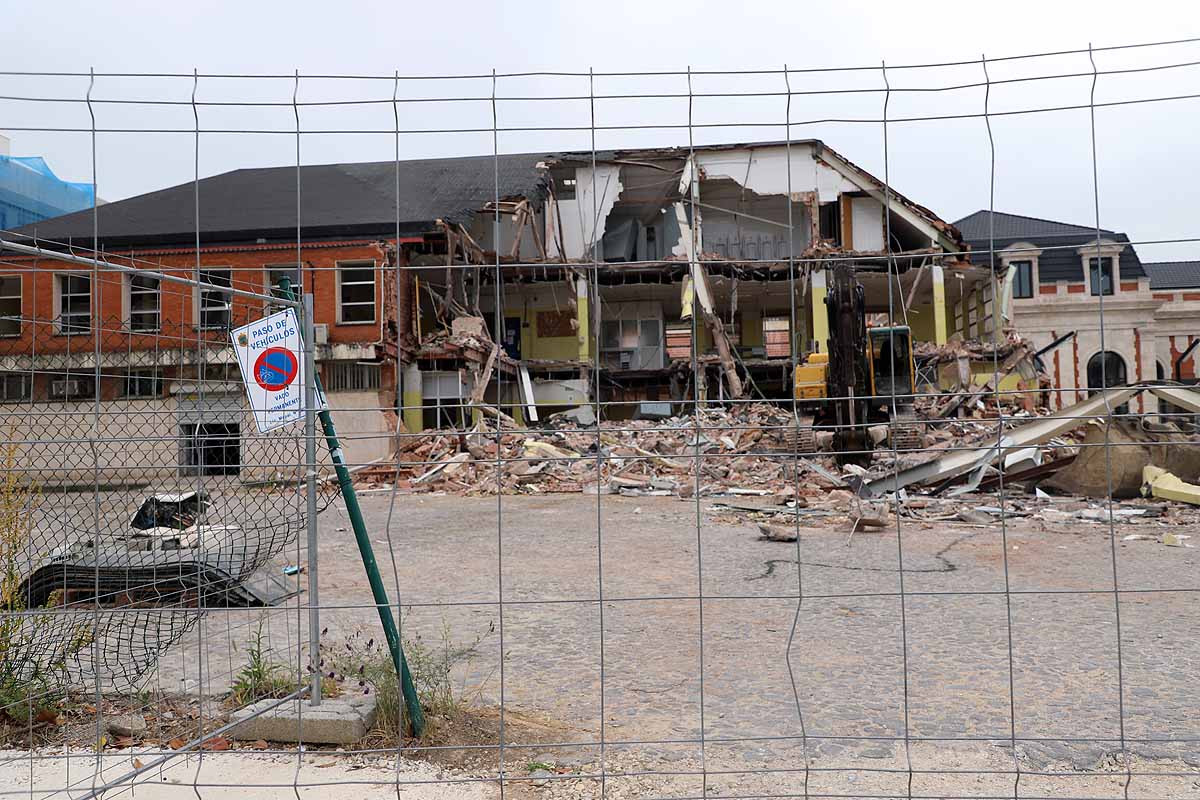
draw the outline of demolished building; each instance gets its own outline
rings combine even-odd
[[[824,302],[827,269],[850,262],[863,288],[867,312],[910,326],[915,340],[939,346],[951,339],[987,339],[998,329],[997,282],[988,266],[970,263],[959,230],[817,140],[572,153],[507,155],[239,170],[100,206],[5,235],[46,250],[102,249],[112,263],[200,277],[214,286],[194,290],[126,276],[91,288],[87,269],[24,254],[7,258],[0,363],[5,400],[64,411],[90,408],[98,396],[103,412],[155,420],[141,464],[249,478],[240,466],[257,463],[231,356],[221,348],[230,328],[266,313],[267,305],[219,290],[222,285],[271,293],[284,276],[314,292],[318,361],[339,428],[349,432],[352,464],[386,458],[399,417],[407,431],[469,426],[479,414],[501,412],[529,422],[558,410],[599,403],[608,418],[670,415],[694,401],[790,398],[792,364],[828,349],[829,321]],[[198,338],[210,345],[202,375],[193,357]],[[195,400],[199,380],[205,385],[203,407]]]
[[[424,253],[402,244],[399,254],[402,307],[395,357],[403,364],[405,424],[409,430],[467,423],[467,415],[484,400],[519,419],[596,401],[610,418],[667,414],[687,401],[789,397],[792,361],[828,349],[829,323],[824,301],[827,268],[851,262],[864,289],[867,311],[910,326],[916,339],[942,345],[950,338],[989,338],[997,325],[996,283],[989,269],[968,262],[960,232],[928,209],[908,199],[816,139],[800,141],[554,154],[538,161],[541,181],[534,196],[504,196],[485,204],[469,225],[448,231],[445,249]]]

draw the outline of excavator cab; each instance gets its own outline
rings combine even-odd
[[[897,405],[911,405],[914,392],[915,365],[912,347],[911,332],[908,326],[868,328],[868,347],[870,394],[875,400],[889,402],[895,396]]]

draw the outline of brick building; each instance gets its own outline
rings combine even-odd
[[[296,168],[243,169],[98,207],[95,221],[100,235],[94,244],[91,209],[30,225],[4,236],[11,241],[90,255],[97,249],[111,263],[201,279],[208,284],[271,294],[284,276],[314,294],[317,362],[350,464],[364,463],[387,455],[395,422],[395,277],[383,266],[390,253],[444,249],[447,229],[470,219],[480,198],[492,195],[494,161],[486,158],[313,166],[300,168],[300,225],[297,229]],[[64,438],[86,440],[97,391],[106,420],[138,441],[128,445],[130,463],[260,477],[271,465],[255,463],[253,436],[228,331],[269,312],[269,303],[111,270],[100,270],[52,259],[6,253],[0,267],[0,393],[11,438],[34,437],[49,415],[60,423]],[[75,464],[66,452],[54,469],[70,468],[91,481],[86,453]],[[531,161],[521,164],[528,176],[536,175]],[[100,385],[96,387],[96,348],[99,352]],[[396,185],[406,187],[398,204]]]

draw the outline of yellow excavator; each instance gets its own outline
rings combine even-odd
[[[804,453],[817,452],[817,431],[832,430],[834,454],[839,463],[869,464],[876,443],[868,431],[873,425],[888,424],[888,444],[898,450],[918,449],[924,445],[923,430],[913,411],[915,373],[911,331],[908,326],[866,327],[865,293],[850,265],[837,265],[832,271],[832,280],[825,300],[829,321],[828,353],[812,353],[793,372],[793,391],[799,407],[793,451]]]

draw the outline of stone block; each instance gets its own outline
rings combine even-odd
[[[352,744],[364,738],[374,726],[377,714],[376,696],[372,693],[368,695],[352,695],[322,700],[320,706],[313,706],[306,700],[294,700],[279,705],[268,711],[262,711],[278,700],[263,700],[239,710],[231,715],[231,721],[237,723],[229,732],[230,738],[247,741],[298,742],[320,744]]]

